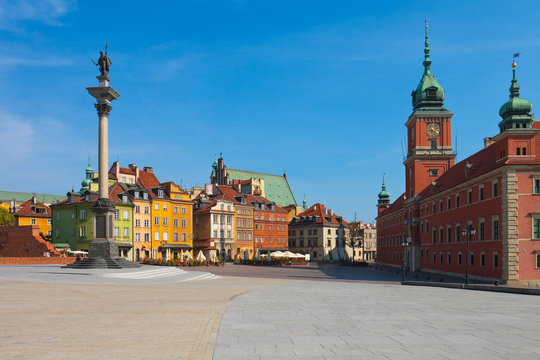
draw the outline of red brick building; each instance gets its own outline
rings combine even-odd
[[[383,189],[379,195],[377,225],[377,261],[386,264],[424,270],[436,273],[464,276],[468,272],[471,278],[502,281],[506,283],[528,285],[540,283],[540,122],[535,121],[530,113],[532,106],[528,101],[520,98],[514,67],[510,90],[510,98],[500,109],[499,135],[485,139],[483,149],[455,165],[451,142],[451,112],[443,107],[444,91],[431,72],[428,40],[426,27],[425,70],[419,85],[413,93],[413,112],[405,124],[408,132],[408,153],[405,162],[405,192],[392,203],[383,181]],[[473,230],[474,234],[463,234],[463,229]]]
[[[247,195],[248,202],[254,207],[254,227],[253,231],[254,235],[254,253],[263,254],[275,251],[286,251],[288,248],[288,211],[277,205],[273,202],[261,196],[251,195]]]

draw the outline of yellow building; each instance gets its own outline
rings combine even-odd
[[[189,193],[185,191],[172,181],[160,184],[163,190],[165,195],[169,200],[169,214],[170,218],[169,229],[170,233],[169,237],[169,241],[161,246],[161,255],[165,251],[166,257],[174,259],[179,258],[181,254],[190,251],[192,256],[193,240],[193,203],[190,199]]]
[[[39,232],[46,236],[52,236],[52,222],[51,209],[45,204],[40,202],[34,197],[33,197],[22,204],[11,209],[13,215],[15,219],[15,226],[35,226],[39,227]]]

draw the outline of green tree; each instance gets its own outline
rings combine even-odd
[[[15,220],[14,216],[10,214],[8,210],[6,208],[0,207],[0,226],[11,226],[15,224]]]
[[[349,225],[349,237],[347,240],[347,245],[351,247],[353,251],[353,263],[355,260],[355,256],[354,256],[356,248],[360,249],[363,248],[364,240],[364,230],[361,222],[351,222]]]

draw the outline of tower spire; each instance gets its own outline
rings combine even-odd
[[[512,68],[513,75],[509,89],[509,100],[500,107],[499,114],[503,120],[499,123],[500,131],[502,132],[508,129],[515,129],[530,128],[532,123],[532,116],[530,112],[532,109],[532,104],[527,100],[520,98],[520,87],[517,82],[516,73],[516,66],[515,58],[519,57],[520,53],[515,53],[513,57]]]
[[[425,68],[425,72],[431,71],[430,70],[430,66],[432,62],[432,61],[429,56],[430,52],[428,34],[428,28],[427,17],[425,20],[425,50],[424,48],[425,58],[423,64]]]

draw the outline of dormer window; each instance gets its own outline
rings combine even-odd
[[[123,195],[122,197],[122,201],[125,202],[129,201],[128,200],[128,199],[127,195]]]
[[[137,200],[140,196],[140,195],[138,191],[137,191],[135,193],[134,191],[134,196]]]
[[[437,89],[435,88],[430,88],[428,89],[427,90],[427,96],[431,97],[435,97],[436,95],[436,93]]]
[[[143,195],[143,199],[148,199],[148,193],[144,192]]]
[[[429,140],[430,142],[430,148],[433,149],[437,149],[437,140],[435,139],[431,139]]]
[[[159,198],[163,198],[164,197],[164,193],[163,190],[159,189],[161,190],[158,190],[158,196]]]

